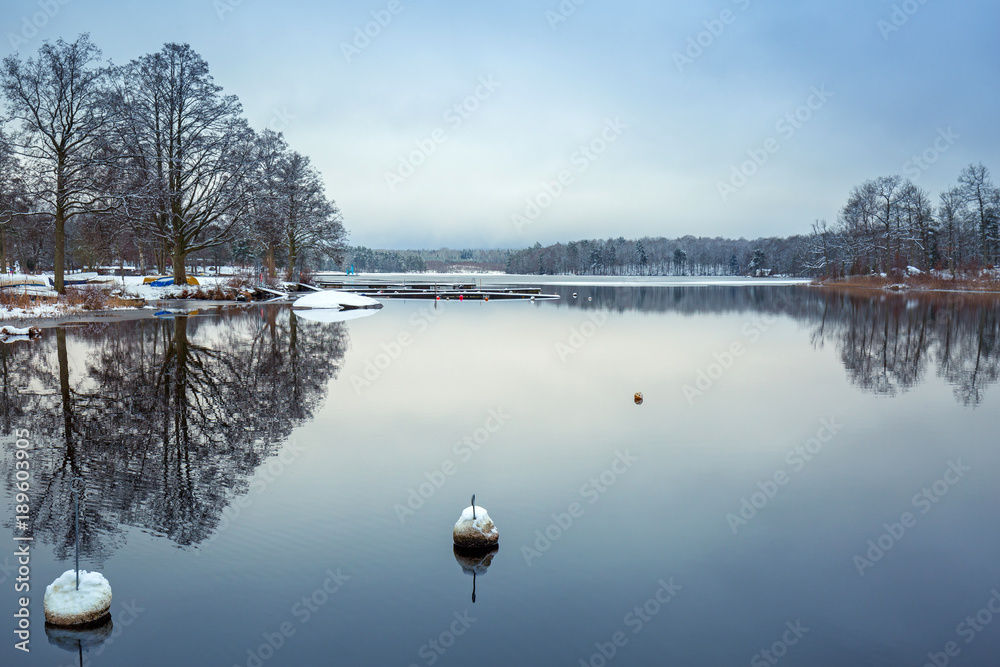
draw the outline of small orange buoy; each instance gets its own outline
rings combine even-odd
[[[634,395],[634,401],[636,405],[641,405],[643,402],[643,394],[640,392],[636,392]]]

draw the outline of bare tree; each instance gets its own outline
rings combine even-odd
[[[256,150],[255,171],[253,175],[253,185],[249,193],[249,219],[252,228],[249,235],[253,240],[254,244],[263,256],[268,276],[272,281],[276,276],[276,253],[283,240],[282,219],[278,181],[282,162],[288,151],[288,147],[281,133],[267,129],[257,135]]]
[[[145,195],[152,212],[144,221],[146,229],[170,249],[175,284],[186,284],[185,260],[190,253],[222,245],[233,239],[248,210],[250,199],[244,191],[254,167],[254,134],[241,116],[241,106],[236,96],[224,96],[209,74],[207,63],[186,44],[165,44],[160,52],[141,57],[126,66],[122,89],[132,110],[130,122],[149,186]]]
[[[279,203],[287,260],[286,280],[291,280],[299,258],[303,252],[310,251],[341,261],[345,246],[346,233],[342,224],[340,211],[334,203],[325,197],[321,175],[309,163],[308,158],[296,152],[289,152],[282,161],[278,182]]]
[[[893,175],[878,177],[872,183],[872,189],[876,204],[874,211],[875,218],[880,227],[883,255],[882,270],[887,271],[892,264],[895,257],[899,254],[901,239],[901,201],[903,186],[901,177]]]
[[[937,223],[928,193],[907,180],[903,185],[900,197],[901,215],[903,222],[902,237],[910,247],[912,255],[908,253],[906,259],[915,262],[924,270],[933,269],[939,257]]]
[[[938,209],[938,217],[940,225],[940,241],[944,255],[947,259],[949,268],[954,278],[957,265],[962,266],[967,250],[967,240],[963,222],[963,199],[962,194],[958,188],[954,188],[941,194]]]
[[[109,120],[107,105],[101,104],[106,88],[107,70],[97,66],[101,53],[85,33],[74,42],[67,43],[61,39],[41,46],[36,58],[23,62],[15,55],[5,58],[0,76],[0,85],[19,130],[15,136],[15,150],[25,159],[33,177],[31,187],[34,196],[45,204],[45,210],[53,217],[55,227],[54,250],[55,289],[64,294],[66,224],[73,217],[98,210],[109,210],[110,202],[94,189],[92,170]]]
[[[11,234],[18,219],[28,212],[28,199],[19,162],[7,135],[0,131],[0,273],[6,272],[8,252]]]
[[[812,235],[810,239],[809,252],[810,257],[807,266],[810,270],[817,271],[820,275],[829,276],[836,274],[837,265],[838,235],[828,224],[825,220],[817,220],[812,225]]]
[[[868,181],[853,188],[846,203],[839,216],[839,223],[851,248],[852,271],[865,273],[876,268],[880,270],[884,267],[880,262],[880,229],[877,223],[876,210],[878,206],[874,181]]]
[[[998,219],[1000,215],[994,202],[997,198],[996,188],[992,182],[989,171],[983,164],[969,164],[960,174],[958,190],[961,194],[969,214],[974,221],[978,232],[981,257],[984,264],[994,263],[997,258],[997,248],[1000,237],[998,230]]]

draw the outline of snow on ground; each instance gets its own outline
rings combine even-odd
[[[65,307],[53,302],[37,302],[32,308],[13,308],[7,309],[0,305],[0,319],[12,319],[45,318],[58,317],[66,313]]]
[[[155,287],[143,283],[144,276],[103,276],[101,282],[91,284],[111,290],[111,294],[119,294],[124,298],[137,298],[153,302],[166,299],[178,298],[185,290],[189,292],[199,289],[211,289],[219,285],[228,283],[233,276],[224,275],[220,276],[197,276],[198,285]],[[76,313],[83,310],[48,300],[37,299],[30,308],[11,308],[0,306],[0,320],[39,318],[53,318]],[[105,310],[130,310],[130,306],[110,307]],[[48,290],[43,294],[54,299],[57,295],[55,291]],[[68,279],[76,274],[67,274]],[[36,295],[41,292],[31,292]]]
[[[217,286],[224,285],[231,280],[231,276],[196,276],[199,285],[173,285],[158,287],[143,283],[145,276],[127,276],[123,278],[117,276],[113,279],[115,285],[121,287],[124,296],[144,299],[148,301],[177,298],[185,291],[189,292],[199,289],[211,289]]]
[[[44,598],[44,607],[46,620],[61,625],[71,625],[100,618],[111,607],[112,591],[109,582],[101,573],[79,570],[79,589],[76,588],[76,571],[72,569],[65,572],[46,588]]]

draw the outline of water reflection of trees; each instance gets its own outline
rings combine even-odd
[[[294,428],[309,418],[325,396],[327,383],[337,374],[348,342],[343,325],[304,323],[286,309],[266,308],[207,317],[178,317],[169,320],[147,319],[52,330],[41,341],[0,348],[0,371],[3,381],[0,418],[7,430],[28,428],[33,446],[32,524],[36,540],[52,543],[59,558],[73,553],[70,483],[73,477],[83,477],[87,487],[86,515],[81,527],[81,551],[100,561],[121,543],[128,526],[168,537],[179,545],[194,545],[208,538],[220,521],[221,512],[236,494],[245,493],[255,469],[276,453]],[[5,465],[9,488],[13,476],[8,461]]]
[[[986,389],[1000,380],[1000,347],[997,343],[1000,330],[1000,301],[983,295],[886,295],[822,293],[827,305],[823,324],[824,338],[835,341],[851,382],[866,390],[885,395],[895,395],[920,384],[930,367],[952,387],[956,400],[964,406],[975,407],[981,403]]]
[[[552,289],[560,295],[559,307],[629,311],[673,312],[684,315],[730,313],[785,314],[812,327],[813,346],[835,345],[852,384],[866,391],[891,396],[907,391],[924,380],[930,367],[952,387],[957,401],[972,408],[982,403],[986,389],[1000,380],[1000,299],[993,296],[970,294],[890,294],[868,291],[846,292],[803,287],[761,287],[605,287],[559,286]]]

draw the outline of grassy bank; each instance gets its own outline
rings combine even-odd
[[[946,271],[938,271],[927,273],[916,273],[903,276],[897,275],[879,275],[851,276],[842,278],[817,280],[813,284],[828,288],[849,289],[874,289],[894,291],[916,290],[923,291],[1000,292],[1000,272],[994,270],[975,273],[966,272],[953,275]]]

